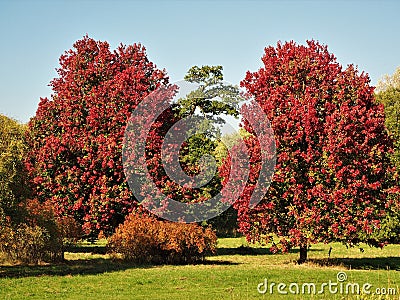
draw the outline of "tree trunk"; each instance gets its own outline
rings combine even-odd
[[[307,259],[307,249],[308,251],[307,245],[301,245],[300,248],[300,257],[298,261],[299,265],[300,264],[304,263]]]

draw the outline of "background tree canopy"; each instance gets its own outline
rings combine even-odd
[[[385,124],[394,142],[394,151],[391,155],[391,159],[397,170],[397,174],[399,174],[400,168],[400,67],[398,67],[392,75],[386,75],[379,81],[375,90],[376,92],[375,96],[377,100],[384,105],[385,117]],[[400,242],[400,203],[397,198],[397,202],[386,211],[388,212],[387,216],[383,222],[381,229],[376,232],[376,235],[380,238],[386,239],[392,242]]]
[[[389,76],[389,75],[384,76],[378,83],[376,89],[376,99],[384,105],[385,115],[385,124],[387,128],[392,136],[394,140],[394,153],[392,157],[393,161],[396,166],[398,171],[400,170],[400,67],[398,67],[393,75]]]
[[[26,198],[30,196],[30,191],[28,181],[27,172],[24,165],[24,162],[27,149],[24,139],[26,130],[26,126],[19,123],[3,115],[0,115],[0,224],[5,221],[6,216],[10,218],[12,222],[16,222],[20,221],[21,215],[20,205]]]

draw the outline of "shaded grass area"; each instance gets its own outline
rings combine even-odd
[[[48,265],[26,266],[21,265],[11,266],[4,266],[0,267],[0,278],[16,278],[38,276],[65,276],[88,275],[94,275],[113,272],[124,271],[130,269],[147,269],[161,267],[161,265],[153,265],[149,264],[145,265],[138,265],[120,260],[100,257],[96,258],[92,257],[88,259],[80,259],[68,260],[63,263]],[[216,260],[211,261],[207,260],[194,265],[192,266],[201,265],[233,265],[238,264],[230,261]]]
[[[383,248],[376,248],[363,244],[357,247],[347,247],[340,243],[333,243],[328,245],[320,244],[312,245],[308,251],[309,259],[306,265],[315,265],[321,267],[339,267],[348,269],[371,270],[393,270],[400,271],[400,245],[389,245]],[[219,242],[218,255],[269,255],[268,260],[273,261],[277,264],[282,263],[289,258],[289,263],[296,264],[299,254],[299,248],[291,249],[288,254],[275,254],[271,253],[268,246],[264,247],[259,245],[249,245],[244,238],[236,238],[234,239],[221,239]]]
[[[400,245],[390,245],[382,249],[365,247],[363,253],[357,248],[348,249],[340,244],[325,245],[321,244],[312,246],[309,253],[310,261],[303,265],[297,265],[298,249],[286,254],[270,254],[268,247],[248,245],[243,238],[219,239],[218,254],[208,258],[205,262],[193,265],[135,265],[112,259],[103,253],[104,244],[84,245],[72,249],[65,256],[67,260],[63,264],[36,266],[0,266],[0,299],[179,299],[399,299],[400,287]],[[383,298],[376,295],[354,295],[324,294],[322,297],[318,295],[279,295],[275,289],[273,294],[259,294],[256,286],[266,279],[270,282],[299,283],[312,282],[318,285],[330,280],[335,281],[338,271],[345,271],[348,277],[348,282],[371,283],[374,289],[381,287],[397,289],[397,295],[391,295]],[[332,245],[330,259],[327,254]]]
[[[372,270],[393,270],[400,271],[400,257],[386,256],[387,257],[367,258],[346,258],[324,259],[312,259],[308,262],[320,266],[341,266],[345,267],[349,269]]]
[[[117,262],[106,258],[92,258],[90,259],[78,259],[58,264],[50,265],[28,266],[5,266],[0,268],[0,277],[15,278],[38,276],[64,276],[68,275],[72,276],[79,275],[93,275],[110,272],[123,271],[132,268],[139,268],[141,267],[121,262]],[[147,268],[151,266],[142,266],[142,268]]]

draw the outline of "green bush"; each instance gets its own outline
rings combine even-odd
[[[199,225],[195,224],[176,223],[167,221],[161,221],[144,214],[132,213],[126,218],[125,222],[118,227],[116,231],[108,240],[107,246],[108,252],[116,255],[120,255],[123,259],[140,263],[191,263],[202,260],[209,254],[215,253],[217,238],[215,232],[209,228],[204,228]]]

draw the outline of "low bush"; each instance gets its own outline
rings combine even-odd
[[[7,226],[0,227],[0,250],[6,257],[8,261],[29,264],[37,264],[40,262],[54,261],[60,258],[60,248],[56,242],[52,240],[52,237],[46,229],[39,226],[32,226],[22,223],[15,227]]]
[[[176,223],[167,221],[162,221],[148,215],[136,213],[132,213],[126,218],[125,222],[118,227],[113,235],[108,239],[107,248],[109,253],[122,256],[123,259],[140,263],[170,263],[174,264],[187,263],[191,263],[203,260],[205,256],[210,254],[215,253],[217,238],[215,233],[210,227],[204,228],[202,226],[195,224]]]
[[[13,263],[17,262],[27,264],[36,264],[40,262],[54,262],[63,260],[63,251],[64,246],[76,242],[80,236],[80,227],[73,218],[65,217],[55,217],[51,204],[28,199],[21,203],[21,221],[17,222],[13,222],[10,217],[5,218],[10,221],[0,225],[0,250],[5,256],[7,260]]]

